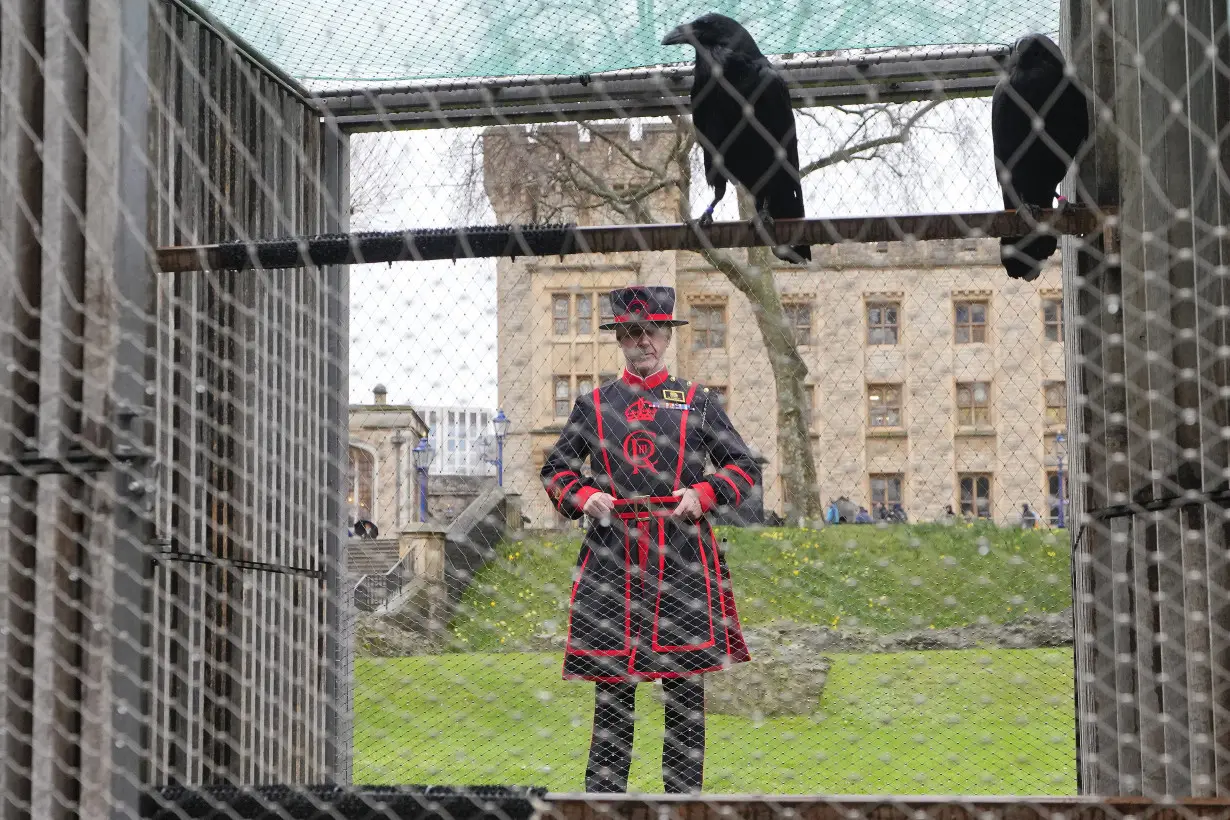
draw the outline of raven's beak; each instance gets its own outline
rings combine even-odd
[[[660,43],[663,45],[685,45],[689,44],[688,33],[688,28],[685,24],[677,27],[667,34]]]

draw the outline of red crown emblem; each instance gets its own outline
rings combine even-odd
[[[657,409],[643,398],[640,398],[625,410],[625,416],[628,421],[652,421],[656,415]]]

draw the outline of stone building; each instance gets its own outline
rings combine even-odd
[[[387,404],[387,390],[380,384],[373,389],[373,403],[369,405],[351,405],[349,409],[349,484],[346,498],[348,524],[363,520],[374,522],[383,538],[396,538],[402,526],[418,520],[417,479],[411,450],[428,432],[427,424],[412,406]]]
[[[782,299],[809,370],[810,433],[823,500],[844,496],[863,506],[900,502],[915,521],[933,519],[949,506],[1006,523],[1017,521],[1022,502],[1053,518],[1058,484],[1056,438],[1065,425],[1059,258],[1032,284],[1008,279],[999,263],[997,239],[817,246],[809,268],[784,266],[775,271]],[[632,282],[675,286],[678,315],[692,323],[677,329],[668,356],[674,372],[724,393],[731,418],[748,442],[765,457],[765,508],[780,510],[774,381],[750,302],[696,253],[646,253],[501,260],[498,264],[500,406],[519,422],[511,431],[506,451],[506,485],[523,494],[525,513],[535,527],[561,523],[539,488],[538,471],[577,395],[620,373],[622,359],[612,334],[595,328],[610,311],[604,293]],[[491,129],[484,138],[487,193],[500,222],[562,221],[601,222],[677,221],[678,198],[662,187],[642,199],[648,214],[592,207],[600,194],[618,200],[642,189],[679,143],[673,126],[645,126],[634,136],[622,125],[604,130],[619,146],[591,137],[584,141],[573,126],[544,127],[529,137],[523,129]],[[572,189],[562,168],[568,160],[591,171]]]

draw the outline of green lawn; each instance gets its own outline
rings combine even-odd
[[[1000,624],[1025,613],[1054,612],[1070,606],[1069,548],[1065,531],[1024,531],[983,524],[923,525],[843,526],[812,530],[787,528],[721,529],[742,621],[749,626],[781,620],[838,625],[864,625],[885,633],[914,628],[960,626],[981,620]],[[500,546],[498,558],[483,569],[469,589],[452,624],[456,648],[477,651],[543,648],[529,642],[533,635],[564,631],[569,588],[579,545],[579,532],[555,539],[529,539]]]
[[[1066,794],[1075,793],[1071,650],[1066,649],[941,651],[864,655],[833,655],[833,668],[820,706],[811,716],[754,720],[721,715],[709,715],[705,789],[712,792]],[[592,684],[561,681],[559,654],[503,652],[436,655],[386,659],[361,658],[356,661],[354,778],[356,783],[479,783],[534,784],[561,791],[581,789],[592,710]],[[652,702],[649,686],[640,686],[632,790],[660,791],[661,707]]]

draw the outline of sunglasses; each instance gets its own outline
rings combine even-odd
[[[655,325],[630,324],[616,328],[616,338],[621,341],[627,338],[639,340],[642,336],[654,333],[652,332],[661,329]]]

